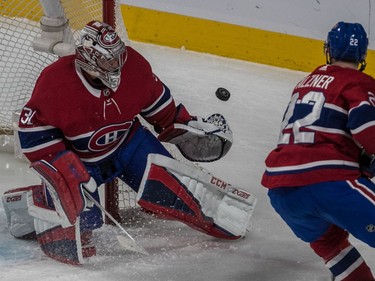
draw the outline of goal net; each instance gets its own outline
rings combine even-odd
[[[40,23],[43,17],[62,19],[61,25],[52,30],[57,32],[52,36],[60,35],[64,45],[60,49],[67,54],[72,50],[81,30],[85,24],[92,20],[101,20],[116,27],[116,30],[125,42],[129,44],[127,34],[123,22],[120,9],[119,0],[20,0],[14,1],[0,0],[0,85],[0,149],[17,141],[14,132],[18,123],[19,112],[31,95],[35,83],[41,71],[60,56],[51,53],[49,48],[51,38],[43,38],[43,31]],[[117,180],[105,186],[105,205],[107,210],[116,218],[121,221],[119,209],[136,208],[135,197],[135,192]],[[43,45],[47,41],[47,48],[43,51]],[[35,45],[41,50],[35,52]],[[62,25],[65,29],[58,29]]]

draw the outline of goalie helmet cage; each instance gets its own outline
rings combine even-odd
[[[39,37],[41,33],[40,22],[46,11],[43,2],[49,5],[53,2],[60,12],[52,11],[52,14],[64,13],[64,18],[68,19],[72,38],[70,44],[74,44],[78,37],[81,30],[88,21],[95,20],[102,20],[115,27],[121,38],[127,43],[129,42],[121,14],[119,0],[20,0],[14,1],[0,0],[0,85],[0,150],[4,144],[4,140],[9,140],[13,135],[18,122],[19,111],[29,98],[40,72],[59,57],[46,52],[36,52],[32,45],[35,39]],[[120,221],[120,209],[135,208],[135,192],[124,184],[120,184],[117,179],[104,187],[104,203],[108,212]]]

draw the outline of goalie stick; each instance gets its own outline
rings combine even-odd
[[[116,237],[119,242],[121,246],[128,250],[141,253],[146,255],[150,255],[149,254],[142,246],[138,245],[135,240],[121,225],[116,219],[114,219],[112,215],[98,202],[93,198],[89,192],[84,189],[83,190],[83,191],[86,197],[92,202],[114,223],[127,237],[121,235],[117,235]]]

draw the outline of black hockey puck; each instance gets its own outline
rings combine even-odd
[[[226,89],[221,87],[217,89],[215,93],[217,98],[223,101],[227,101],[230,97],[230,92]]]

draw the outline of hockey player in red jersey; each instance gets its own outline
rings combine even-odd
[[[329,33],[324,47],[328,64],[318,67],[295,87],[283,119],[277,147],[266,158],[266,170],[262,179],[262,184],[269,189],[269,196],[272,206],[298,237],[309,244],[316,254],[322,258],[335,280],[354,281],[366,281],[375,280],[373,274],[359,252],[348,240],[349,234],[375,248],[375,184],[369,179],[375,172],[375,96],[375,80],[362,72],[366,65],[365,59],[367,51],[368,41],[364,28],[358,23],[338,22]]]
[[[90,192],[95,199],[99,199],[97,187],[118,177],[136,191],[138,204],[148,211],[180,221],[211,236],[227,239],[237,239],[244,236],[255,202],[251,194],[241,192],[208,173],[176,161],[160,142],[174,143],[186,158],[193,161],[215,161],[224,156],[232,146],[232,133],[224,117],[218,113],[204,118],[192,116],[182,104],[176,105],[168,87],[153,73],[150,65],[138,52],[125,44],[111,26],[94,20],[84,27],[74,55],[63,57],[44,69],[37,81],[31,97],[23,109],[19,121],[19,137],[23,153],[31,161],[31,166],[43,180],[43,185],[12,189],[4,194],[3,200],[10,231],[15,236],[21,238],[36,235],[41,248],[49,256],[64,263],[81,264],[85,258],[95,254],[95,246],[90,243],[91,232],[102,225],[102,213],[84,194],[84,190]],[[152,125],[158,134],[158,138],[139,122],[138,115]]]

